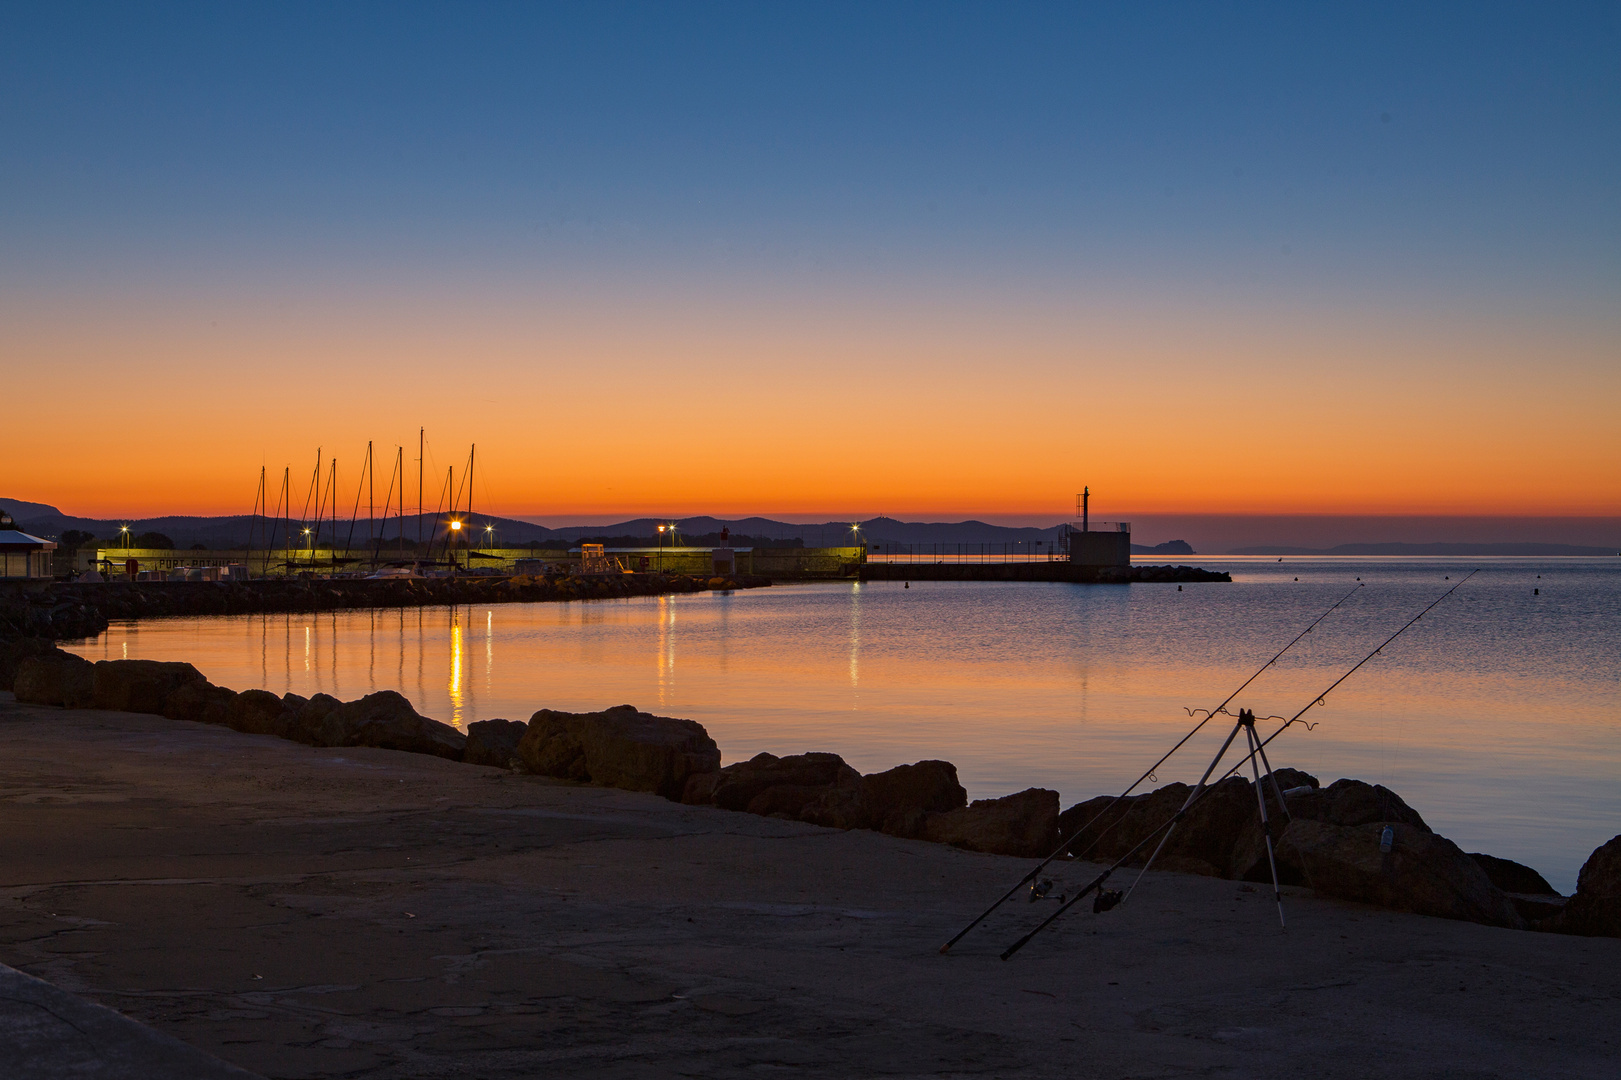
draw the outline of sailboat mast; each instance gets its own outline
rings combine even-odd
[[[290,546],[291,542],[290,523],[290,465],[284,468],[283,499],[284,513],[284,556],[284,572],[286,562],[290,560]]]
[[[266,493],[266,487],[265,466],[262,465],[260,480],[256,494],[254,507],[249,524],[246,557],[246,564],[251,577],[252,554],[255,547],[256,531],[260,517],[268,513],[269,507],[265,505]]]
[[[405,538],[404,534],[403,513],[405,501],[403,462],[403,446],[398,446],[397,451],[397,458],[396,467],[398,471],[401,500],[399,505],[398,526],[398,536],[400,553],[403,558]]]

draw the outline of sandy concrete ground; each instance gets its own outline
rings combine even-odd
[[[10,1080],[261,1080],[257,1074],[244,1071],[104,1006],[90,1003],[55,986],[0,964],[0,1075]]]
[[[0,711],[0,960],[116,1009],[219,1057],[271,1077],[1021,1076],[1026,1077],[1612,1077],[1621,1075],[1621,941],[1555,937],[1391,913],[1290,893],[1288,932],[1280,932],[1269,897],[1233,882],[1154,874],[1127,906],[1097,917],[1084,904],[1010,963],[996,954],[1048,906],[1019,902],[944,958],[936,947],[1029,864],[863,832],[845,833],[384,751],[327,750],[148,716],[18,706],[4,694]]]

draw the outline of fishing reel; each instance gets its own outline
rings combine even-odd
[[[1041,879],[1030,884],[1028,896],[1028,902],[1033,903],[1039,900],[1049,898],[1055,883],[1050,879]],[[1061,904],[1066,900],[1065,894],[1059,894],[1056,898]]]
[[[1093,910],[1096,915],[1108,911],[1119,905],[1124,898],[1123,892],[1119,890],[1102,889],[1097,894],[1094,901]]]

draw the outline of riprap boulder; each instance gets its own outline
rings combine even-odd
[[[1055,790],[1033,788],[998,799],[978,800],[960,809],[925,815],[921,839],[953,845],[974,851],[1037,858],[1051,854],[1058,841],[1059,796]]]
[[[701,725],[691,720],[653,716],[627,704],[595,713],[570,713],[544,709],[533,714],[518,747],[518,756],[529,773],[658,794],[681,801],[690,777],[719,770],[720,750]]]
[[[323,728],[342,741],[325,745],[364,746],[433,755],[460,761],[467,737],[452,726],[419,715],[406,698],[394,691],[378,691],[357,701],[344,703],[331,710],[324,719]]]
[[[519,761],[517,747],[529,727],[525,722],[503,719],[492,719],[468,724],[467,739],[463,759],[467,763],[507,769]]]
[[[188,682],[206,682],[204,676],[189,663],[145,660],[98,661],[95,665],[94,709],[162,714],[169,695]]]

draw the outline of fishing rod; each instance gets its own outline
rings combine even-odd
[[[1100,813],[1061,842],[1059,846],[1002,896],[939,949],[942,955],[1039,875],[1041,871],[1066,852],[1069,846],[1088,829],[1109,812],[1141,783],[1152,776],[1217,713],[1223,709],[1329,615],[1349,599],[1362,585],[1358,583],[1290,641],[1246,680],[1125,790],[1111,800]],[[1101,833],[1086,850],[1090,850],[1102,837]]]
[[[1074,904],[1102,886],[1114,872],[1133,858],[1162,832],[1168,833],[1159,843],[1162,848],[1170,829],[1186,817],[1189,810],[1212,789],[1205,782],[1237,734],[1236,726],[1198,786],[1176,814],[1156,828],[1096,877],[1001,954],[1001,959],[1008,960]],[[1324,703],[1326,696],[1459,588],[1479,570],[1471,572],[1400,627],[1350,669],[1340,676],[1238,762],[1226,775],[1230,775],[1262,751],[1264,747],[1313,708]],[[1100,893],[1093,909],[1098,913],[1108,910],[1125,900],[1118,892]],[[1138,876],[1138,882],[1153,862],[1152,857]]]
[[[1377,655],[1392,641],[1436,606],[1471,577],[1478,573],[1478,569],[1471,571],[1454,586],[1389,637],[1381,645],[1333,683],[1309,705],[1283,723],[1277,730],[1260,742],[1258,749],[1262,749],[1294,723],[1301,722],[1301,718],[1310,708],[1323,703],[1323,699],[1336,687],[1358,669]],[[1245,762],[1240,762],[1222,778],[1224,779],[1242,766]]]

